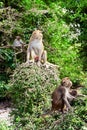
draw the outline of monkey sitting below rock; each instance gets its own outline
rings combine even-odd
[[[52,111],[59,110],[64,113],[65,108],[68,112],[69,109],[71,109],[70,101],[74,99],[75,99],[76,95],[77,95],[77,91],[74,91],[74,90],[70,92],[70,87],[71,89],[72,84],[71,80],[67,77],[63,78],[59,87],[55,89],[53,93],[52,94],[52,110],[51,108]]]

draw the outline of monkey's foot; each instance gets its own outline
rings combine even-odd
[[[37,64],[40,68],[41,64],[40,61],[39,63],[38,61]]]
[[[27,66],[35,64],[34,63],[31,59],[30,61],[26,61],[25,64]]]

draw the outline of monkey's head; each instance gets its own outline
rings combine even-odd
[[[76,97],[78,93],[77,92],[76,90],[73,90],[69,93],[73,96]]]
[[[39,30],[35,30],[32,34],[32,38],[35,39],[41,40],[43,37],[43,35],[41,31]]]
[[[20,40],[20,36],[16,36],[16,39],[19,40]]]
[[[72,85],[72,83],[70,79],[68,78],[70,77],[66,77],[62,79],[61,84],[63,86],[67,88],[70,88]]]

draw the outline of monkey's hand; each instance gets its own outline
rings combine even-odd
[[[35,63],[31,60],[27,60],[29,61],[26,61],[27,66],[28,64],[32,64]]]

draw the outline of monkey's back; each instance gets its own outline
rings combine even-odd
[[[66,90],[62,87],[60,86],[57,88],[56,88],[52,94],[52,110],[56,110],[63,109],[64,105],[63,107],[64,102],[62,98],[63,97],[63,93],[65,92],[62,92]]]

